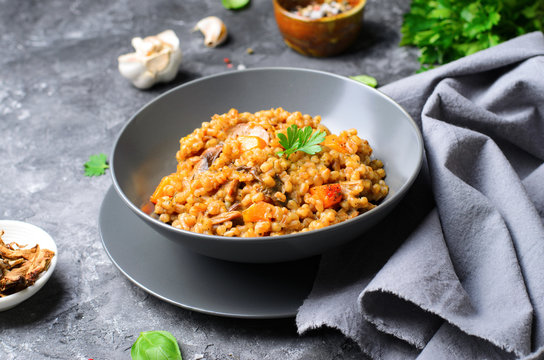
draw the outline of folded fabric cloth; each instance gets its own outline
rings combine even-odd
[[[312,291],[299,310],[296,318],[299,334],[323,326],[336,328],[359,344],[363,352],[374,359],[489,359],[536,358],[544,352],[544,37],[541,32],[528,34],[432,70],[403,79],[379,89],[406,109],[420,127],[425,142],[426,160],[418,179],[406,197],[390,216],[358,240],[324,255]]]

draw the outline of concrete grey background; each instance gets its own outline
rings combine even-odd
[[[101,202],[111,183],[110,175],[92,178],[83,176],[83,165],[90,155],[102,152],[109,154],[117,134],[132,114],[153,98],[173,87],[199,77],[236,69],[240,63],[249,68],[264,66],[294,66],[327,71],[342,75],[371,74],[383,85],[414,73],[418,66],[416,49],[398,47],[403,13],[409,9],[409,0],[368,0],[364,29],[352,50],[344,55],[322,59],[303,57],[285,46],[275,24],[271,0],[253,0],[248,8],[238,11],[225,10],[219,0],[121,0],[117,1],[95,0],[0,0],[0,218],[27,221],[43,228],[53,236],[59,249],[58,265],[51,279],[39,293],[12,310],[0,313],[0,359],[129,359],[131,346],[141,330],[168,330],[178,339],[184,359],[196,359],[200,353],[206,359],[248,360],[253,359],[360,359],[364,357],[355,345],[333,330],[321,329],[302,336],[297,335],[294,319],[253,321],[215,317],[185,310],[156,299],[132,284],[111,263],[101,244],[97,220]],[[117,56],[131,51],[131,37],[153,35],[166,29],[173,29],[179,36],[184,57],[178,76],[173,82],[144,91],[135,88],[117,72]],[[198,19],[214,14],[224,20],[230,32],[227,44],[215,49],[205,48],[201,34],[191,31]],[[229,57],[235,67],[228,69],[223,60]],[[252,56],[245,52],[249,46],[255,51]]]

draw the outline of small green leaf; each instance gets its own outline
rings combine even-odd
[[[433,44],[437,42],[440,38],[440,34],[436,33],[438,34],[434,34],[429,40],[429,43]]]
[[[450,9],[442,8],[438,8],[433,10],[428,14],[429,19],[430,18],[434,18],[441,19],[447,18],[451,16],[451,11]]]
[[[350,76],[351,79],[355,80],[372,87],[374,88],[377,87],[378,83],[376,79],[375,78],[368,75],[357,75],[355,76]]]
[[[88,160],[84,165],[85,172],[85,176],[97,176],[105,174],[105,170],[109,168],[109,166],[107,162],[107,158],[105,154],[102,153],[97,155],[91,155]]]
[[[277,152],[278,156],[286,155],[287,160],[291,154],[297,151],[302,151],[312,155],[321,151],[321,146],[318,145],[325,140],[326,133],[318,130],[314,133],[312,127],[307,126],[303,129],[299,129],[297,125],[294,124],[287,128],[286,132],[287,136],[282,133],[278,133],[277,135],[279,142],[284,148],[286,150]]]
[[[467,22],[468,23],[472,22],[472,20],[476,17],[475,13],[476,14],[478,10],[478,3],[471,3],[471,4],[464,8],[463,9],[460,14],[461,18]]]
[[[319,144],[324,141],[326,137],[326,133],[325,132],[317,131],[313,133],[313,134],[309,140],[308,143],[317,144]]]
[[[489,19],[490,26],[489,26],[491,29],[491,26],[496,25],[498,24],[501,18],[501,16],[499,13],[495,12],[491,13],[490,12]]]
[[[305,145],[312,134],[313,130],[310,126],[307,126],[301,131],[298,142],[300,147],[300,145]]]
[[[304,146],[299,148],[298,151],[301,151],[309,154],[313,154],[317,153],[321,151],[321,146],[319,145],[306,145]]]
[[[170,332],[164,331],[149,331],[147,332],[141,332],[138,338],[131,348],[131,356],[132,360],[182,360],[181,353],[176,339]]]
[[[222,5],[227,9],[235,10],[240,9],[246,6],[250,1],[251,0],[221,0]]]
[[[287,128],[287,140],[282,146],[287,149],[292,148],[295,144],[298,139],[298,132],[300,131],[297,126],[297,125],[294,124]]]
[[[278,133],[277,136],[279,139],[280,144],[285,147],[289,147],[288,144],[288,140],[285,134],[281,133]]]

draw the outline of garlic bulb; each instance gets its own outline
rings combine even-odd
[[[227,37],[227,29],[225,25],[222,20],[217,17],[213,16],[209,16],[200,20],[195,26],[194,31],[200,30],[204,37],[204,44],[208,47],[215,47],[219,45],[225,41]]]
[[[173,30],[166,30],[154,36],[149,36],[145,38],[136,37],[132,39],[132,46],[136,49],[134,53],[125,54],[118,57],[118,68],[122,76],[130,80],[135,87],[142,89],[148,88],[159,82],[167,82],[173,80],[177,74],[182,57],[182,53],[179,46],[179,40]]]

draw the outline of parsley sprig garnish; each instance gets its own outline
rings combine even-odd
[[[102,153],[97,155],[91,155],[88,161],[84,164],[85,172],[85,176],[97,176],[105,174],[105,170],[109,168],[106,155]]]
[[[298,128],[297,124],[294,124],[287,128],[286,135],[282,133],[278,133],[279,142],[285,150],[277,153],[280,156],[286,155],[287,160],[290,155],[297,151],[301,151],[312,155],[321,151],[321,147],[319,144],[325,140],[326,133],[322,131],[313,132],[312,127],[308,126],[303,129]]]

